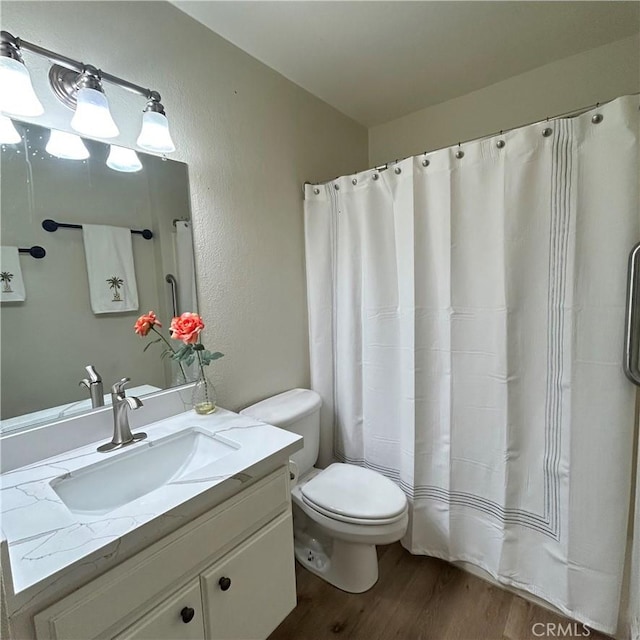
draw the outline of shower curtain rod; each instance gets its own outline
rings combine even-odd
[[[541,119],[480,136],[460,141],[456,144],[459,146],[473,142],[480,141],[497,135],[501,135],[517,129],[558,119],[571,116],[575,117],[584,113],[592,109],[609,103],[618,98],[613,98],[604,102],[600,102]],[[427,150],[421,153],[409,155],[403,158],[393,160],[364,170],[373,170],[384,171],[390,166],[417,155],[424,155],[428,153],[432,153],[454,146],[450,144],[435,149]],[[314,183],[305,181],[304,185],[310,185],[314,186],[327,184],[341,177],[337,175],[335,178],[325,181]],[[636,96],[640,95],[640,91],[626,95]]]

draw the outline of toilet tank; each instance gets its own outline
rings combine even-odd
[[[262,401],[240,411],[241,415],[248,416],[269,424],[279,427],[303,436],[304,440],[303,449],[292,456],[292,460],[298,465],[300,475],[303,475],[312,468],[318,457],[320,423],[319,416],[321,401],[319,394],[315,391],[303,389],[293,389]]]

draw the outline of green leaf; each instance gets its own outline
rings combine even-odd
[[[209,365],[213,361],[223,357],[224,354],[217,352],[213,353],[207,350],[206,350],[201,353],[201,358],[203,365]]]
[[[180,360],[184,358],[191,352],[191,348],[190,345],[182,345],[176,352],[176,353],[173,359]]]
[[[172,359],[179,362],[186,361],[191,358],[193,362],[193,357],[194,352],[192,346],[193,345],[183,345],[173,354],[171,356]]]
[[[155,343],[160,342],[161,339],[159,338],[151,341],[144,347],[143,352],[147,352],[146,351],[151,345]]]
[[[203,351],[205,346],[199,343],[195,343],[197,344],[193,344],[192,346],[195,351]]]

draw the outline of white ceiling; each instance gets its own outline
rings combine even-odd
[[[214,1],[170,0],[179,8],[212,30],[302,87],[365,126],[380,124],[428,106],[439,103],[565,57],[632,35],[640,30],[640,3],[607,1],[532,1],[487,2],[481,1],[343,1],[339,2],[293,1]]]

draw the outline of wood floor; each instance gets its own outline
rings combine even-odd
[[[607,636],[588,630],[577,623],[572,623],[572,632],[566,633],[569,621],[546,610],[437,559],[411,555],[399,543],[379,548],[379,582],[365,594],[348,594],[331,586],[296,564],[298,605],[273,633],[269,640],[493,640],[537,640],[559,637],[572,639],[609,640]],[[547,623],[561,623],[563,633],[553,627],[546,627]]]

